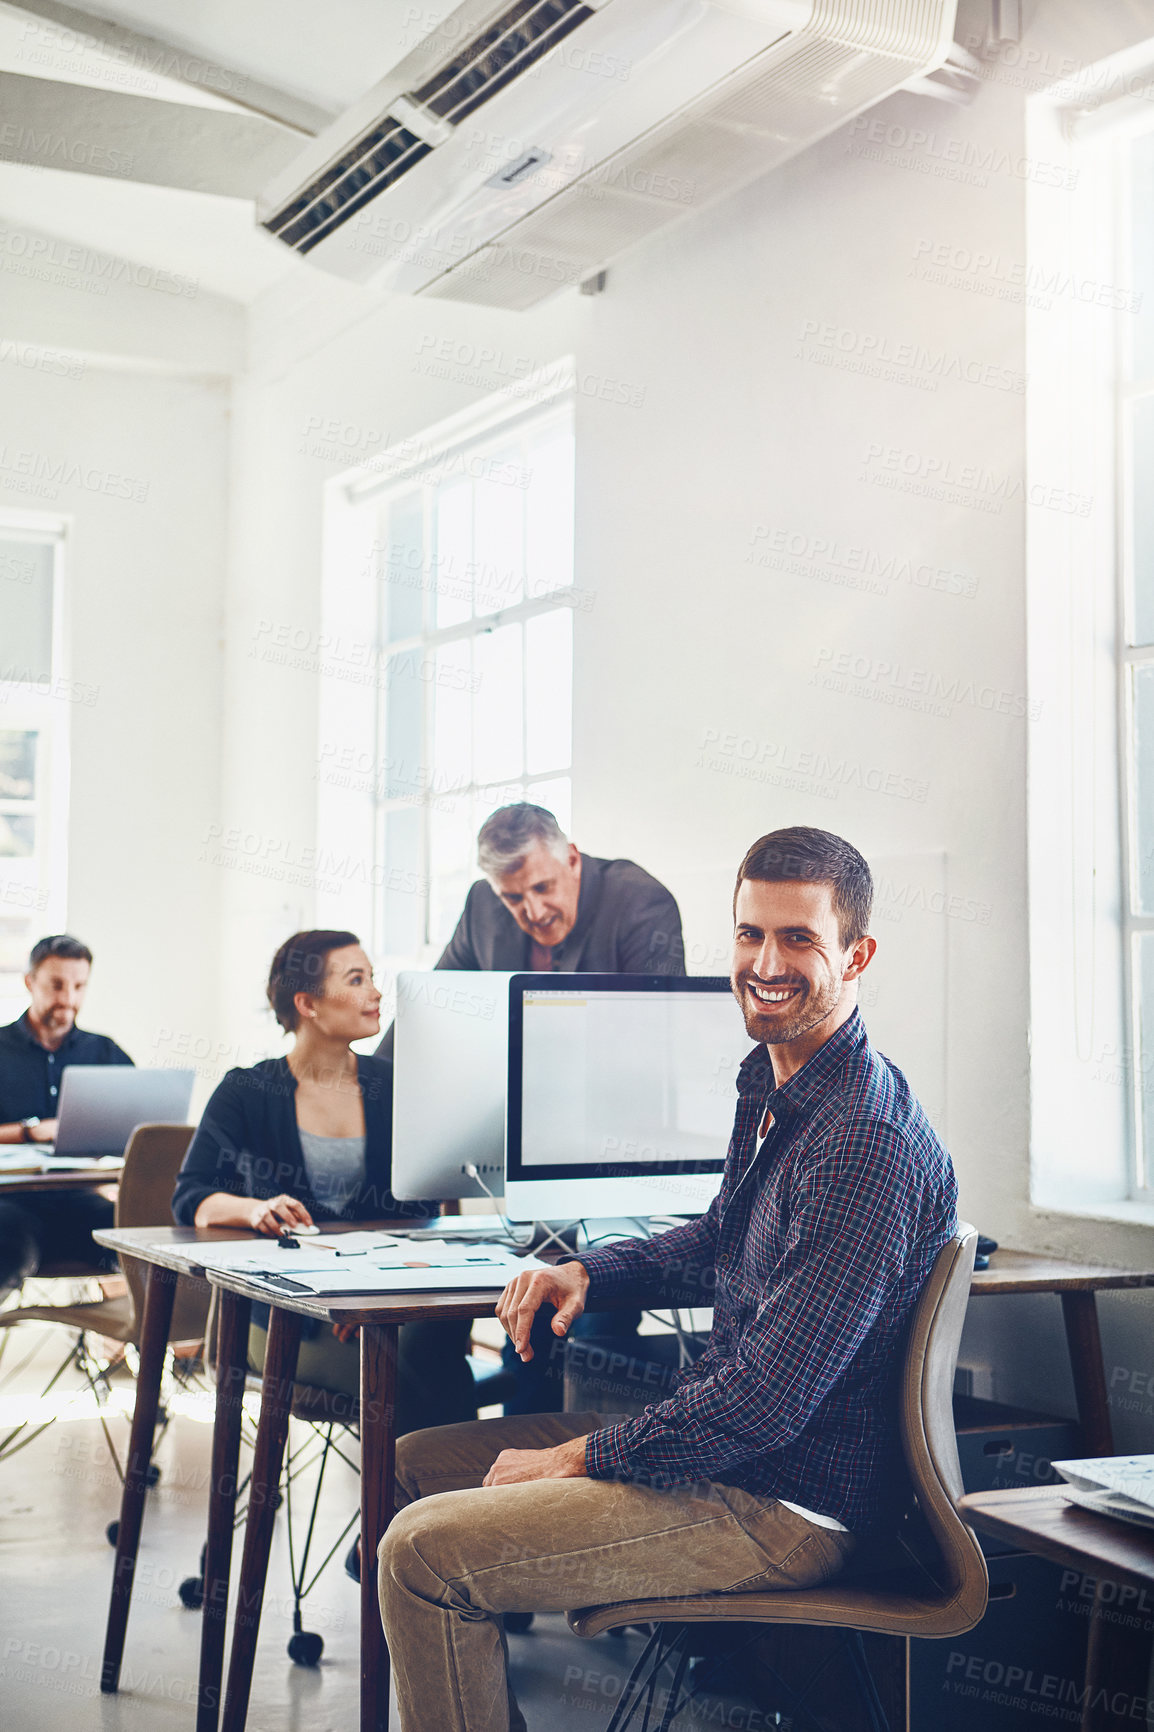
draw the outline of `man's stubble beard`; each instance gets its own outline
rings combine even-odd
[[[740,983],[741,995],[739,1002],[742,1010],[748,1037],[755,1042],[776,1045],[786,1045],[802,1037],[827,1018],[840,1002],[842,983],[831,982],[828,987],[816,995],[806,982],[777,982],[778,986],[797,983],[802,989],[802,996],[789,1019],[776,1021],[755,1011],[751,1013],[748,1008],[747,982],[744,978]],[[773,1025],[767,1029],[756,1026],[763,1021]]]

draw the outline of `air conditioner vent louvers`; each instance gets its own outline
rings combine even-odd
[[[582,0],[517,0],[490,27],[467,44],[429,80],[413,92],[411,100],[439,118],[457,124],[553,48],[558,41],[594,13]],[[290,203],[263,222],[265,228],[304,255],[431,152],[431,147],[387,113],[376,127],[353,144]]]
[[[580,0],[517,0],[496,22],[462,48],[454,59],[438,70],[434,77],[412,93],[413,99],[439,117],[458,123],[551,49],[564,36],[594,13]]]
[[[433,149],[389,116],[386,122],[343,159],[343,172],[329,172],[314,182],[298,200],[263,225],[303,255],[423,158]]]
[[[377,126],[360,139],[303,190],[301,194],[262,225],[284,238],[284,228],[346,175],[362,163],[367,155],[387,145],[401,129],[400,122],[390,115],[385,115]]]

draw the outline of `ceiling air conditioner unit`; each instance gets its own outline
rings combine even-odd
[[[268,190],[259,207],[262,226],[309,260],[340,275],[403,291],[520,310],[592,275],[640,238],[751,181],[910,81],[943,66],[951,49],[956,0],[503,0],[466,0],[427,33],[374,89],[315,141]]]

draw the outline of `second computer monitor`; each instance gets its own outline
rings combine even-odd
[[[394,1048],[392,1190],[397,1198],[443,1200],[500,1195],[503,1189],[508,1026],[508,972],[402,971],[398,977]],[[464,1173],[466,1164],[475,1166],[479,1180]]]
[[[517,1220],[698,1213],[707,1208],[718,1187],[733,1123],[737,1067],[751,1047],[727,978],[612,975],[521,975],[512,976],[509,989],[509,1083],[505,1197],[508,1216]]]

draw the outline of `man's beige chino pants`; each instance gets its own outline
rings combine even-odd
[[[547,1448],[612,1423],[604,1413],[564,1413],[470,1422],[408,1434],[397,1445],[398,1512],[380,1545],[379,1589],[403,1732],[524,1732],[525,1723],[507,1682],[505,1638],[500,1614],[511,1611],[561,1611],[598,1603],[748,1589],[795,1588],[817,1585],[837,1573],[853,1548],[852,1536],[818,1526],[778,1502],[710,1482],[665,1489],[580,1478],[543,1480],[484,1489],[480,1482],[502,1448]]]

